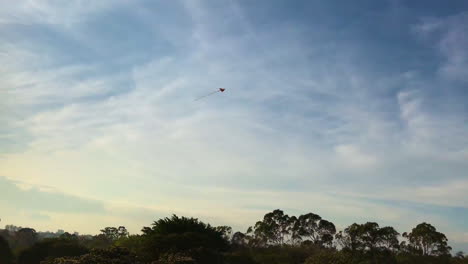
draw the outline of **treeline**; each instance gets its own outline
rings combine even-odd
[[[8,228],[0,231],[0,264],[161,264],[279,264],[340,264],[403,263],[407,264],[418,263],[441,263],[468,264],[468,259],[461,251],[452,257],[446,236],[428,223],[421,223],[408,232],[400,234],[391,226],[382,227],[373,222],[359,224],[355,223],[342,230],[337,232],[335,225],[316,214],[310,213],[299,216],[289,216],[280,210],[274,210],[243,232],[233,232],[229,226],[213,227],[194,218],[173,216],[155,221],[150,227],[144,227],[140,235],[130,235],[124,226],[103,228],[99,235],[89,236],[59,232],[40,237],[33,228]]]

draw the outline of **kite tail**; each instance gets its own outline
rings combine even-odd
[[[220,91],[218,90],[219,91],[215,91],[208,94],[200,97],[194,100],[195,101],[199,100],[203,98],[207,97],[216,93]]]

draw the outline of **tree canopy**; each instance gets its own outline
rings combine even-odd
[[[37,232],[31,228],[23,228],[10,225],[8,229],[0,230],[0,264],[170,264],[332,264],[468,264],[468,260],[463,252],[458,252],[455,256],[451,256],[447,237],[430,224],[426,223],[418,224],[407,233],[399,234],[392,226],[381,226],[376,222],[354,223],[337,232],[335,224],[314,213],[307,213],[297,216],[287,214],[279,208],[265,214],[262,219],[243,232],[234,232],[230,226],[212,226],[195,218],[174,215],[156,220],[148,227],[143,227],[141,234],[130,234],[124,226],[103,228],[98,235],[81,235],[60,230],[56,232]]]
[[[425,222],[418,225],[409,233],[403,233],[404,238],[408,239],[408,244],[406,248],[413,253],[414,253],[426,256],[437,256],[446,255],[450,253],[451,247],[447,245],[448,240],[444,234],[437,231],[435,227]]]

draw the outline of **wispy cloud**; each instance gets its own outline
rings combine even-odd
[[[466,83],[468,80],[468,73],[467,69],[468,63],[468,53],[465,47],[468,45],[468,25],[467,27],[468,15],[467,11],[450,17],[436,18],[426,18],[419,24],[415,26],[415,31],[417,32],[426,38],[434,38],[438,39],[435,43],[436,47],[444,58],[444,62],[440,65],[439,72],[442,76],[451,80],[461,81]]]

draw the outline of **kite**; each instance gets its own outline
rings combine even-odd
[[[212,95],[219,92],[223,92],[227,89],[223,88],[219,88],[215,91],[200,97],[194,100],[196,101],[201,99]]]

